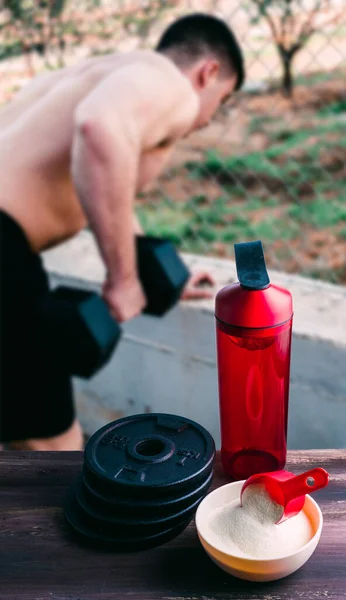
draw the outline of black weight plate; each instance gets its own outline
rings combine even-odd
[[[118,535],[126,537],[129,535],[150,535],[175,526],[185,521],[195,513],[199,504],[202,500],[204,495],[197,498],[189,505],[179,512],[173,512],[163,517],[158,516],[149,518],[142,518],[135,513],[131,516],[122,514],[115,510],[108,510],[98,508],[90,502],[90,498],[86,493],[81,481],[75,485],[74,489],[76,502],[87,518],[92,522],[107,525],[109,531],[113,531]]]
[[[155,413],[130,416],[104,426],[91,437],[86,446],[84,454],[84,467],[103,481],[109,483],[110,488],[115,487],[120,490],[143,497],[144,492],[162,490],[166,493],[172,493],[185,486],[192,486],[205,477],[213,462],[215,454],[214,440],[207,430],[197,423],[187,418],[168,414]]]
[[[124,538],[114,536],[110,534],[108,526],[93,528],[88,523],[79,509],[78,511],[78,505],[75,499],[73,490],[71,489],[67,496],[64,509],[64,514],[66,521],[73,531],[86,542],[91,543],[96,546],[100,546],[118,552],[122,552],[137,551],[152,548],[163,544],[173,539],[185,530],[193,518],[191,518],[175,527],[163,531],[150,536],[131,538],[127,536]]]
[[[174,486],[158,487],[140,487],[140,489],[134,485],[130,488],[123,485],[117,485],[116,482],[110,482],[107,478],[102,479],[84,465],[83,470],[84,477],[95,492],[106,498],[110,498],[111,503],[115,497],[120,502],[124,503],[128,501],[133,502],[141,501],[145,504],[155,502],[162,507],[166,500],[176,499],[193,492],[205,482],[212,472],[213,468],[213,460],[206,470],[192,478]]]
[[[90,481],[90,476],[86,470],[82,477],[85,490],[90,499],[90,502],[102,509],[102,508],[116,510],[123,515],[131,515],[135,514],[144,517],[149,517],[150,515],[161,516],[178,512],[192,503],[199,497],[203,497],[207,492],[211,484],[213,477],[213,471],[211,471],[198,487],[187,493],[175,495],[161,496],[151,499],[134,498],[130,496],[117,495],[116,493],[112,495],[103,495],[101,490],[94,488],[97,483],[96,477]]]

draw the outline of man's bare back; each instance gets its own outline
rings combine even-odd
[[[106,271],[101,294],[115,320],[121,323],[140,315],[147,302],[137,269],[134,210],[135,195],[161,173],[176,142],[194,130],[207,124],[220,106],[244,81],[243,55],[232,32],[223,21],[212,16],[197,13],[185,16],[168,26],[153,51],[142,51],[87,59],[77,65],[37,77],[18,94],[10,104],[0,110],[0,373],[0,440],[14,443],[17,448],[43,450],[81,450],[83,445],[82,431],[76,419],[71,378],[59,360],[51,359],[46,330],[42,344],[40,310],[42,298],[50,292],[49,279],[38,254],[76,234],[88,224],[94,236]],[[197,273],[191,278],[182,295],[185,299],[199,297],[198,282],[209,277]]]
[[[133,102],[133,119],[146,119],[151,134],[141,141],[142,146],[137,171],[136,191],[140,190],[161,172],[175,141],[187,133],[192,127],[198,111],[198,100],[190,83],[168,58],[151,51],[138,51],[133,53],[112,55],[88,59],[75,66],[38,76],[17,95],[11,103],[0,111],[0,207],[11,215],[22,226],[34,251],[39,252],[71,237],[87,225],[88,218],[76,191],[76,181],[73,176],[73,153],[78,153],[78,111],[83,114],[83,107],[90,105],[94,109],[88,112],[88,119],[92,113],[95,122],[99,117],[104,118],[102,102],[98,105],[97,98],[113,98],[113,113],[107,114],[109,129],[121,114],[122,106]],[[140,97],[145,77],[154,90],[151,98]],[[165,119],[160,118],[160,109],[169,95],[170,99],[164,112]],[[133,95],[131,95],[131,81],[126,81],[127,71],[129,80],[133,79]],[[93,92],[97,92],[93,106]],[[138,94],[137,104],[132,98]],[[160,119],[161,123],[156,123],[156,114]],[[145,73],[142,82],[140,73]]]

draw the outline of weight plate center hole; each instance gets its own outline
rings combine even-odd
[[[144,457],[153,457],[158,455],[164,450],[165,446],[164,441],[157,439],[145,439],[147,440],[140,441],[135,447],[136,452],[140,455]]]

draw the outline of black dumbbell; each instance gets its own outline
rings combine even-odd
[[[47,352],[60,366],[64,372],[88,379],[107,363],[121,337],[121,328],[112,316],[107,305],[98,293],[60,286],[41,300],[38,313],[39,327],[39,334]],[[136,239],[138,272],[147,301],[144,312],[156,316],[162,316],[176,304],[190,276],[190,272],[169,241],[163,239],[139,235]]]

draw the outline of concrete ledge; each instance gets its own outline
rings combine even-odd
[[[326,341],[333,343],[346,345],[346,287],[339,286],[275,271],[270,271],[270,277],[273,282],[288,288],[292,293],[294,301],[294,332],[299,335]],[[54,276],[69,279],[77,285],[99,290],[104,278],[105,270],[97,249],[93,236],[88,231],[83,231],[80,235],[56,249],[46,252],[43,256],[46,268]],[[216,291],[226,284],[237,280],[234,261],[186,254],[182,256],[192,271],[210,270],[217,280]],[[214,313],[214,299],[194,302],[186,302],[184,306]]]
[[[214,300],[181,303],[163,319],[142,316],[124,325],[123,338],[109,364],[90,381],[75,380],[77,406],[80,418],[87,433],[91,433],[104,424],[123,415],[154,411],[173,412],[195,419],[208,428],[219,445],[218,403],[215,353]],[[346,288],[278,272],[270,271],[271,280],[289,289],[293,296],[295,314],[294,318],[289,423],[289,448],[346,448]],[[52,285],[63,283],[100,291],[105,272],[92,235],[85,231],[77,237],[56,249],[46,252],[43,256],[45,265],[50,274]],[[216,291],[225,284],[237,280],[234,261],[216,259],[184,254],[184,259],[193,271],[210,270],[217,279]]]

